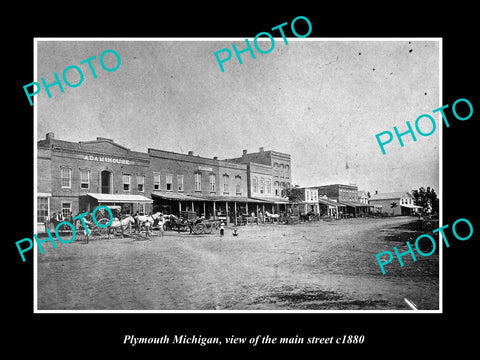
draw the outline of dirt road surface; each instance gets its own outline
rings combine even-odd
[[[57,243],[56,250],[48,243],[44,243],[45,254],[38,253],[38,310],[280,310],[410,310],[403,298],[411,299],[421,310],[435,310],[439,308],[439,262],[438,249],[429,257],[418,256],[415,263],[410,256],[403,256],[405,266],[401,267],[396,259],[386,266],[386,276],[381,273],[375,254],[385,250],[393,251],[393,245],[401,251],[406,250],[405,241],[413,243],[421,231],[410,230],[416,219],[409,217],[368,219],[362,218],[327,222],[319,221],[294,225],[252,225],[239,227],[239,237],[233,237],[231,228],[226,229],[225,236],[221,238],[219,234],[194,236],[186,233],[166,232],[164,236],[91,239],[87,245],[80,238],[69,244]]]

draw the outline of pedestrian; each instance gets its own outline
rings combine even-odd
[[[139,234],[140,232],[140,227],[139,218],[139,214],[138,210],[137,210],[133,218],[134,218],[135,224],[135,231],[134,233],[138,232]]]
[[[90,228],[89,228],[88,224],[85,224],[85,227],[83,231],[84,235],[84,243],[88,244]]]
[[[220,236],[223,237],[224,235],[224,224],[222,220],[220,227]]]
[[[158,220],[159,233],[163,238],[164,234],[164,226],[165,222],[164,219],[163,214],[160,214]]]
[[[233,231],[232,235],[235,237],[239,236],[238,235],[238,230],[236,224],[233,229]]]

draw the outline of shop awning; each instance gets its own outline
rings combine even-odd
[[[100,203],[151,203],[154,201],[141,195],[121,194],[114,194],[92,193],[85,194],[95,199]]]
[[[188,194],[170,192],[154,191],[150,194],[154,197],[156,197],[168,200],[185,201],[203,201],[204,199],[200,196],[186,195]]]
[[[327,199],[319,198],[318,201],[319,203],[330,206],[335,207],[344,207],[347,206],[341,203],[337,202]]]
[[[288,199],[274,199],[276,198],[269,199],[251,198],[252,202],[266,203],[273,204],[288,204],[290,203]]]
[[[205,201],[216,201],[214,202],[221,201],[233,202],[248,203],[268,203],[265,201],[263,201],[259,199],[249,198],[250,197],[234,196],[207,196],[206,198],[205,196]]]
[[[351,201],[341,201],[338,203],[346,204],[344,205],[357,208],[360,207],[373,207],[373,205],[371,205],[359,202]]]

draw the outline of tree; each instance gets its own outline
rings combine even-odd
[[[287,197],[291,203],[301,203],[303,200],[303,194],[301,190],[296,186],[297,187],[290,188],[286,188],[282,190],[282,196]]]
[[[428,186],[426,190],[424,187],[421,187],[417,190],[412,190],[412,194],[415,199],[415,205],[422,206],[423,208],[423,212],[434,213],[438,214],[439,210],[439,200],[436,193],[434,189],[429,187]]]
[[[399,205],[395,202],[392,202],[390,205],[392,209],[392,216],[394,213],[394,209]]]

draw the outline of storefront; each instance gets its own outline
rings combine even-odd
[[[125,215],[132,215],[137,212],[141,215],[145,215],[152,211],[152,206],[153,200],[140,195],[118,194],[89,193],[80,197],[79,204],[80,213],[85,212],[92,212],[98,205],[115,206],[119,208],[121,213]]]

